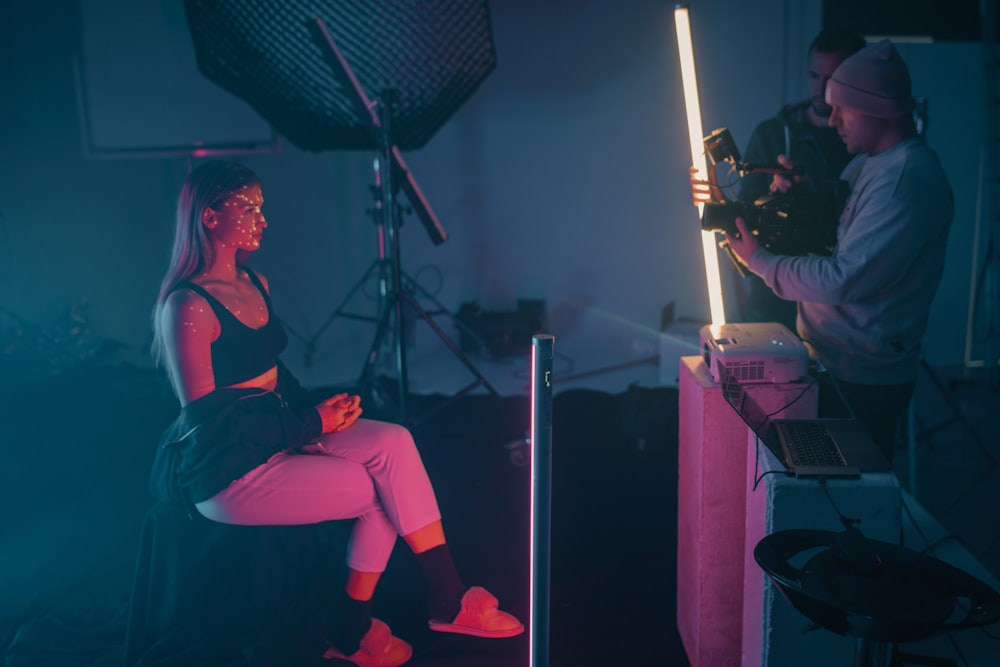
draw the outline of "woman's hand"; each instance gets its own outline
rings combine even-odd
[[[344,431],[355,423],[362,413],[360,406],[360,396],[356,395],[350,396],[346,393],[341,393],[328,398],[315,407],[322,420],[322,430],[324,434]]]

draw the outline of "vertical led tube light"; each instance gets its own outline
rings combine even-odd
[[[531,513],[530,596],[530,617],[529,621],[530,643],[530,667],[547,667],[549,656],[550,584],[551,504],[552,422],[552,376],[554,352],[554,335],[541,333],[533,336],[531,352],[531,450],[530,455],[531,477],[530,509]]]
[[[703,180],[707,178],[708,165],[703,144],[704,140],[691,33],[689,11],[687,5],[676,5],[674,12],[674,18],[681,69],[692,162],[697,169],[697,178]],[[715,232],[702,230],[702,243],[712,323],[718,325],[725,324],[725,316]],[[699,203],[698,212],[700,221],[704,206]]]

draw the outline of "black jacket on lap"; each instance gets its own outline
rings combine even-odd
[[[149,489],[154,498],[188,505],[206,500],[227,487],[232,482],[263,463],[280,451],[298,451],[302,446],[314,441],[321,435],[322,426],[312,393],[302,387],[285,366],[279,363],[278,383],[274,392],[254,388],[234,389],[218,389],[184,406],[178,416],[162,434],[150,474]]]

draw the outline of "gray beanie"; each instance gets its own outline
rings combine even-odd
[[[826,86],[826,100],[828,104],[846,107],[871,116],[883,118],[892,118],[912,112],[915,104],[911,94],[911,82],[908,70],[899,53],[887,38],[877,43],[869,45],[844,60],[833,73]]]

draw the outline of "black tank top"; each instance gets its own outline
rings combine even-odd
[[[251,280],[263,296],[267,308],[268,322],[257,330],[244,324],[202,286],[187,281],[179,283],[171,290],[188,289],[197,293],[207,300],[219,322],[221,330],[219,337],[211,344],[212,364],[216,387],[223,387],[239,383],[258,376],[273,367],[277,362],[278,355],[286,348],[288,341],[287,334],[278,317],[274,314],[269,296],[256,275],[249,269],[244,267]]]

